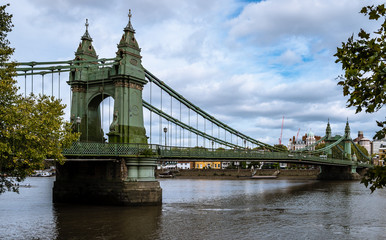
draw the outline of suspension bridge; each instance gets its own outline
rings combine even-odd
[[[36,62],[19,62],[17,68],[20,89],[26,94],[30,92],[54,96],[68,102],[68,115],[73,131],[81,133],[79,140],[63,152],[67,160],[65,164],[58,166],[58,173],[54,188],[54,202],[109,202],[113,204],[156,204],[161,202],[162,191],[154,177],[154,171],[157,161],[183,160],[192,161],[254,161],[296,163],[322,166],[322,172],[339,170],[338,174],[352,174],[357,170],[372,167],[370,159],[352,142],[348,121],[343,136],[332,136],[329,121],[327,124],[325,136],[311,146],[294,151],[286,151],[246,135],[224,123],[195,105],[142,66],[140,49],[135,37],[135,31],[131,23],[131,14],[129,14],[129,21],[119,42],[115,58],[99,58],[92,44],[93,40],[88,31],[88,24],[86,20],[86,29],[76,50],[74,59],[66,61]],[[315,150],[315,146],[323,142],[326,146]]]

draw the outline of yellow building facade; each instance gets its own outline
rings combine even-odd
[[[195,162],[194,164],[194,168],[197,169],[221,169],[221,162],[206,162],[202,161],[204,162]]]

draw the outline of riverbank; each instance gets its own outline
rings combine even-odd
[[[188,170],[179,170],[173,171],[174,178],[183,179],[222,179],[226,180],[237,179],[239,180],[244,179],[250,179],[252,173],[250,169],[207,169],[203,170],[199,169],[192,169]],[[281,169],[279,174],[277,175],[277,179],[283,179],[306,180],[310,180],[317,179],[317,175],[319,174],[319,169]],[[276,169],[260,169],[262,170],[257,170],[255,176],[271,176],[275,173]],[[165,171],[160,170],[156,170],[156,177],[158,178],[159,174]]]

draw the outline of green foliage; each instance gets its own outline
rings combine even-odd
[[[357,159],[363,162],[367,162],[368,160],[362,156],[362,154],[358,152],[358,150],[353,146],[355,145],[351,143],[351,152],[356,154],[355,155],[357,156]],[[358,144],[355,144],[356,147],[359,148],[360,151],[364,154],[369,157],[370,156],[369,153],[366,148]]]
[[[341,48],[337,48],[337,52],[334,56],[338,57],[336,61],[342,63],[342,68],[345,72],[344,76],[340,76],[341,81],[337,83],[343,87],[343,92],[344,96],[349,96],[347,107],[356,106],[356,113],[363,111],[370,113],[380,110],[386,102],[386,83],[385,79],[386,73],[386,15],[385,3],[377,6],[367,6],[362,8],[360,12],[369,17],[370,20],[377,20],[381,19],[381,27],[371,35],[371,34],[361,29],[358,35],[358,39],[354,39],[352,35],[345,44],[343,41]],[[370,189],[373,191],[378,188],[382,188],[385,184],[386,172],[385,168],[376,167],[375,169],[370,169],[362,181],[366,187],[370,184]],[[386,121],[380,122],[377,121],[377,125],[382,128],[374,135],[374,139],[380,139],[386,136]]]
[[[380,122],[382,121],[376,121],[379,128],[380,126],[381,130],[377,132],[375,136],[374,135],[374,139],[381,139],[385,137],[386,137],[386,121]]]
[[[147,148],[149,149],[145,149],[141,151],[140,151],[139,155],[143,155],[147,157],[155,155],[152,150],[153,149]]]
[[[373,192],[377,189],[381,189],[386,186],[386,167],[384,166],[376,166],[372,169],[369,169],[362,179],[361,182],[362,183],[367,187],[370,186],[371,193],[372,192]]]
[[[64,122],[63,118],[65,105],[52,97],[31,95],[26,98],[17,93],[16,80],[12,79],[16,74],[15,69],[16,63],[7,63],[14,51],[9,45],[9,41],[6,39],[7,33],[11,31],[12,25],[11,21],[12,15],[8,14],[5,10],[8,5],[4,5],[0,7],[0,105],[0,193],[8,190],[19,191],[14,185],[14,181],[21,181],[35,170],[43,168],[45,159],[53,159],[63,162],[62,148],[69,147],[79,136],[71,131],[69,123]]]
[[[381,27],[372,35],[361,28],[358,34],[358,39],[354,39],[352,35],[345,44],[343,41],[341,48],[337,48],[336,56],[337,58],[336,63],[340,62],[345,73],[339,77],[341,81],[337,83],[343,87],[343,92],[344,96],[349,96],[347,107],[356,107],[356,113],[363,111],[370,113],[375,112],[381,109],[386,102],[386,83],[385,79],[386,73],[386,67],[385,63],[386,59],[386,13],[385,4],[375,6],[369,6],[363,7],[360,13],[368,16],[370,20],[376,20],[381,19]],[[374,137],[378,139],[383,138],[386,132],[386,122],[378,122],[378,126],[382,128]]]
[[[209,150],[204,147],[200,146],[196,146],[194,147],[193,148],[193,149],[198,150],[202,150],[206,151]]]
[[[325,143],[319,143],[319,144],[315,146],[315,150],[321,149],[327,146],[326,145]]]
[[[277,144],[273,146],[276,148],[284,151],[288,151],[287,147],[285,145],[281,144]]]
[[[274,163],[273,166],[274,169],[280,169],[280,164],[278,163]]]

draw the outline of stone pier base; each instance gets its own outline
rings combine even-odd
[[[70,182],[67,183],[55,181],[53,191],[53,203],[74,203],[89,204],[112,205],[130,206],[147,205],[160,205],[162,202],[162,190],[160,187],[159,182],[114,182],[80,183],[74,184]]]
[[[356,172],[356,168],[351,166],[321,166],[321,171],[318,176],[318,179],[323,180],[355,180],[360,179],[360,175]]]
[[[158,181],[148,176],[142,182],[140,178],[128,181],[128,165],[126,159],[114,161],[69,161],[62,165],[57,165],[57,174],[53,189],[53,203],[73,203],[90,204],[113,205],[129,206],[144,205],[160,205],[162,202],[162,190]]]

